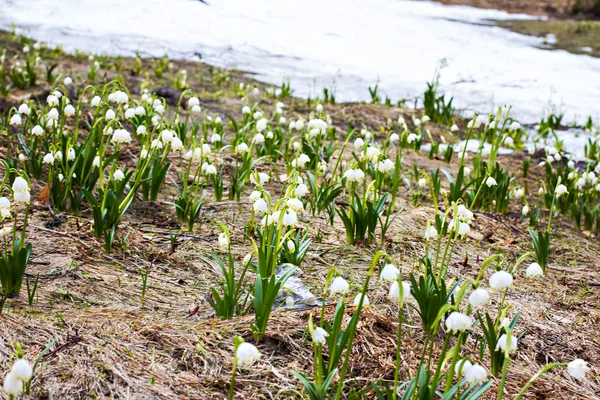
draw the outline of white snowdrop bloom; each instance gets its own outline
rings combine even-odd
[[[54,158],[58,160],[62,160],[63,156],[62,152],[59,150],[57,151],[55,151],[53,155],[54,155]]]
[[[472,367],[472,363],[468,360],[464,359],[458,361],[455,365],[455,374],[459,375],[465,375],[470,369]]]
[[[3,238],[9,236],[12,232],[12,227],[5,227],[0,229],[0,238]]]
[[[253,142],[257,144],[261,144],[265,142],[265,138],[263,134],[259,133],[258,133],[254,136],[253,141]]]
[[[294,253],[296,251],[296,247],[294,242],[292,240],[288,240],[286,244],[287,247],[289,252]]]
[[[253,172],[250,176],[250,180],[253,184],[258,185],[263,185],[267,182],[269,181],[269,176],[267,173],[259,172],[258,175],[258,182],[256,179],[256,174],[254,173]]]
[[[513,335],[511,335],[510,342],[509,342],[507,334],[503,334],[498,340],[496,347],[496,351],[500,349],[505,352],[508,351],[509,353],[512,352],[516,351],[517,347],[517,338]]]
[[[405,125],[406,123],[405,119],[401,116],[398,119],[398,124],[401,125]]]
[[[59,114],[57,109],[56,108],[52,108],[48,113],[47,115],[50,120],[56,120],[59,118]]]
[[[210,138],[211,143],[216,143],[221,141],[221,136],[219,134],[215,133]]]
[[[436,228],[432,225],[430,225],[426,228],[424,236],[426,240],[434,239],[437,238],[438,234],[438,232]]]
[[[255,120],[259,120],[263,115],[261,111],[256,111],[253,115],[253,117]]]
[[[403,302],[407,300],[410,294],[410,284],[406,282],[402,281],[402,300],[400,297],[400,287],[397,280],[391,283],[388,295],[388,299],[392,301],[398,302],[402,301]]]
[[[465,236],[469,234],[471,229],[468,223],[456,221],[458,222],[458,228],[457,232],[459,236]]]
[[[6,393],[10,396],[17,396],[22,393],[23,389],[23,381],[18,379],[12,373],[8,373],[4,379],[3,388]]]
[[[427,180],[424,178],[420,178],[418,181],[418,186],[422,188],[425,188],[427,185]]]
[[[171,144],[171,149],[174,151],[179,151],[183,149],[183,142],[179,138],[175,136],[172,140],[170,146]]]
[[[490,296],[488,291],[482,288],[478,288],[472,292],[468,299],[469,303],[474,307],[479,307],[477,306],[488,304]]]
[[[125,112],[125,117],[126,119],[130,119],[134,117],[135,117],[135,109],[131,108],[128,108]]]
[[[137,127],[136,132],[139,135],[145,135],[147,132],[147,130],[145,126],[143,125],[141,125]]]
[[[20,192],[29,191],[29,185],[25,179],[19,176],[17,176],[14,181],[12,187],[13,192]]]
[[[421,122],[424,124],[428,123],[430,121],[430,117],[426,115],[425,115],[421,118]]]
[[[344,175],[350,182],[357,182],[363,180],[365,176],[364,172],[360,169],[350,169],[345,172]]]
[[[288,199],[286,203],[291,210],[295,212],[300,212],[304,210],[304,207],[302,201],[296,198],[290,198],[292,199]]]
[[[472,220],[474,215],[472,211],[468,210],[463,204],[459,204],[457,208],[457,219],[463,222],[470,223],[471,223]]]
[[[100,163],[100,158],[99,156],[95,156],[93,160],[93,166],[95,167],[99,167]]]
[[[217,171],[215,165],[210,164],[206,167],[205,172],[208,175],[216,175]]]
[[[300,185],[299,183],[295,190],[295,195],[299,197],[302,197],[308,193],[308,187],[306,184],[302,183]]]
[[[108,109],[105,114],[105,118],[108,120],[110,120],[114,119],[116,115],[114,111],[112,109]]]
[[[504,143],[505,145],[510,147],[514,145],[514,140],[509,136],[507,136],[504,141]]]
[[[141,116],[146,114],[146,111],[144,107],[143,106],[139,106],[134,109],[134,114],[138,116]]]
[[[543,275],[543,271],[540,265],[539,264],[534,262],[526,269],[526,275],[531,278],[541,276]]]
[[[564,194],[568,193],[568,191],[565,185],[561,184],[559,184],[556,188],[555,192],[557,197],[558,197]]]
[[[248,152],[249,150],[249,148],[247,144],[243,142],[241,142],[236,146],[235,151],[238,154],[242,155]]]
[[[144,148],[142,148],[140,152],[140,159],[144,159],[147,158],[148,154],[148,150]]]
[[[20,105],[18,109],[18,113],[21,114],[25,115],[29,115],[31,111],[30,107],[25,103],[24,103]]]
[[[515,197],[518,198],[522,198],[524,196],[524,192],[523,189],[519,188],[516,190],[515,191]]]
[[[249,343],[245,342],[239,345],[236,352],[235,356],[238,367],[243,368],[247,368],[251,366],[255,362],[261,358],[261,354],[255,346]]]
[[[245,114],[249,114],[251,110],[250,109],[248,106],[244,106],[242,109],[242,113]]]
[[[386,173],[394,169],[394,164],[390,159],[386,159],[381,161],[377,164],[377,169],[379,172]]]
[[[161,149],[164,147],[163,142],[158,139],[154,139],[151,143],[151,149],[156,149],[154,148]]]
[[[407,142],[410,144],[416,141],[420,138],[420,136],[414,133],[410,133],[407,138]]]
[[[489,129],[495,129],[497,125],[496,121],[492,120],[494,121],[490,121],[488,125]]]
[[[322,113],[323,111],[323,106],[321,104],[317,104],[316,106],[316,110],[318,113]]]
[[[398,143],[400,138],[398,134],[396,133],[392,133],[389,138],[389,142],[392,144],[396,144]]]
[[[294,159],[291,164],[294,168],[298,167],[300,168],[304,168],[306,164],[310,161],[310,157],[305,154],[301,154],[298,158]]]
[[[132,139],[130,134],[127,130],[123,129],[116,129],[113,134],[112,139],[111,137],[111,142],[116,143],[114,144],[130,143]]]
[[[11,117],[10,122],[10,124],[13,125],[20,125],[22,124],[22,120],[20,115],[17,113],[16,113]]]
[[[31,133],[32,134],[38,136],[42,135],[44,132],[43,128],[39,125],[36,125],[32,128]]]
[[[252,255],[252,253],[249,253],[245,255],[242,261],[242,263],[245,265],[249,265],[247,264],[251,261]]]
[[[522,214],[523,216],[527,216],[530,210],[528,205],[526,204],[525,204],[522,209]]]
[[[64,108],[64,112],[67,117],[71,117],[72,116],[76,113],[76,109],[70,104],[69,104]]]
[[[9,199],[5,197],[1,197],[0,200],[0,217],[3,219],[9,216],[11,208],[11,204]]]
[[[510,328],[511,323],[511,319],[505,317],[502,321],[502,322],[501,326],[507,330],[512,328]]]
[[[253,204],[253,211],[257,213],[262,213],[266,211],[267,209],[267,204],[265,200],[261,198],[258,198]]]
[[[387,281],[392,282],[397,280],[400,274],[399,270],[395,265],[391,264],[385,264],[380,274],[380,279]]]
[[[513,282],[513,278],[511,274],[505,271],[501,270],[496,272],[490,277],[489,282],[490,286],[493,291],[507,289],[511,287]]]
[[[209,163],[205,161],[201,166],[201,171],[204,173],[206,170],[209,164],[207,164]]]
[[[162,115],[165,111],[165,107],[161,104],[157,104],[159,105],[154,106],[154,111],[160,115]]]
[[[278,107],[275,110],[275,115],[281,115],[283,113],[283,109]]]
[[[121,169],[117,169],[113,174],[113,178],[118,181],[121,181],[125,176],[122,170]]]
[[[415,127],[419,127],[421,124],[421,120],[417,118],[415,118],[414,117],[413,122],[415,126]]]
[[[47,153],[43,158],[43,163],[53,165],[55,159],[52,153]]]
[[[510,126],[510,130],[515,131],[521,129],[521,124],[519,122],[515,121],[513,121]]]
[[[297,213],[292,210],[287,210],[284,215],[282,220],[282,224],[285,226],[294,226],[298,223]]]
[[[166,130],[161,131],[161,141],[164,143],[170,143],[173,139],[175,137],[175,133],[171,130],[170,130],[164,129]]]
[[[200,113],[201,111],[201,107],[199,105],[195,105],[191,107],[191,112],[194,113]]]
[[[112,94],[114,94],[114,101],[118,103],[127,103],[129,99],[128,95],[123,91],[119,90],[118,90]]]
[[[567,368],[569,375],[577,379],[583,379],[586,373],[589,369],[587,362],[581,359],[576,359],[568,363]]]
[[[98,106],[100,104],[101,100],[100,96],[94,96],[91,101],[91,105],[94,106]]]
[[[459,131],[459,127],[455,124],[453,124],[450,129],[452,133],[453,132],[457,132]]]
[[[200,102],[198,98],[196,97],[191,97],[188,101],[188,106],[192,107],[195,106],[200,105]]]
[[[329,335],[324,329],[320,327],[316,327],[313,333],[313,340],[314,342],[322,345],[326,343],[326,339]]]
[[[580,189],[584,187],[586,182],[584,178],[579,178],[576,182],[577,189],[578,188]]]
[[[538,194],[539,194],[543,195],[545,192],[545,191],[544,187],[540,187],[538,190]]]
[[[266,138],[269,139],[273,139],[274,137],[274,135],[272,131],[268,131],[266,135]]]
[[[75,159],[76,155],[74,148],[73,149],[72,147],[68,149],[67,154],[67,160],[69,160],[71,161]]]
[[[349,285],[347,281],[343,278],[339,276],[334,278],[330,286],[330,293],[331,295],[346,294],[349,290]]]
[[[458,332],[463,332],[470,328],[473,323],[472,319],[468,316],[464,314],[457,312],[452,312],[446,319],[445,324],[449,332],[457,333]]]
[[[261,198],[262,196],[261,192],[256,190],[255,190],[250,194],[249,198],[251,201],[255,201]]]
[[[555,154],[554,156],[554,160],[556,161],[560,161],[562,158],[563,157],[559,154]]]
[[[57,96],[53,95],[49,95],[46,99],[47,104],[50,106],[55,106],[59,104],[59,99]]]
[[[72,83],[73,82],[71,77],[65,77],[63,83],[67,86],[71,85]]]
[[[256,128],[259,133],[264,131],[267,127],[268,121],[266,118],[262,118],[258,120],[256,124]]]
[[[304,122],[301,120],[297,120],[295,124],[295,129],[299,131],[301,131],[304,127]]]
[[[14,377],[16,379],[20,380],[24,382],[28,382],[32,378],[33,374],[33,369],[31,365],[27,360],[21,358],[16,360],[11,369],[11,373]]]
[[[476,364],[471,366],[465,375],[465,378],[469,384],[478,384],[482,383],[487,379],[488,373],[486,369],[478,364]]]
[[[221,247],[228,247],[230,242],[229,243],[229,239],[226,233],[224,232],[222,232],[218,237],[218,242]]]
[[[492,177],[490,177],[492,176],[488,177],[485,183],[489,187],[497,185],[497,181]]]
[[[557,154],[558,154],[558,150],[554,147],[548,146],[546,148],[545,146],[545,151],[548,155],[553,156]]]
[[[369,146],[365,149],[364,153],[364,157],[372,162],[375,162],[378,158],[380,154],[380,150],[373,146]]]
[[[19,161],[26,161],[28,159],[23,153],[19,153],[18,156]]]
[[[356,308],[359,304],[361,299],[362,293],[358,293],[355,297],[353,303],[353,304]],[[363,301],[363,307],[366,307],[370,305],[370,301],[367,295],[365,295]]]
[[[362,149],[365,143],[363,139],[359,137],[354,142],[354,147],[357,149],[363,150]]]

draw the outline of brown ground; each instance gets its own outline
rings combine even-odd
[[[571,17],[575,14],[581,13],[586,14],[592,6],[594,0],[496,0],[434,0],[444,4],[455,5],[467,5],[480,8],[496,9],[514,13],[523,13],[541,16],[564,17]],[[576,4],[581,4],[581,11],[578,11]]]
[[[194,234],[180,233],[173,208],[164,202],[173,200],[174,187],[169,182],[156,203],[135,202],[119,228],[118,237],[127,239],[121,251],[116,244],[111,256],[104,255],[103,246],[89,231],[90,210],[84,209],[80,215],[65,215],[66,222],[52,230],[43,227],[53,217],[41,202],[34,202],[28,236],[34,246],[28,276],[40,275],[40,285],[34,306],[28,307],[25,289],[19,298],[9,299],[0,320],[0,354],[12,352],[10,341],[21,341],[28,360],[34,360],[47,345],[52,344],[33,380],[33,398],[223,399],[230,378],[233,336],[238,335],[252,341],[249,326],[252,314],[226,321],[215,318],[205,298],[209,287],[219,281],[208,255],[217,249],[217,221],[243,221],[248,212],[248,202],[214,202],[210,192]],[[558,217],[553,224],[553,252],[549,274],[541,280],[527,280],[521,270],[507,299],[513,308],[510,314],[522,313],[516,332],[524,335],[509,374],[506,398],[512,398],[523,384],[542,366],[552,361],[569,361],[580,356],[593,366],[586,380],[579,382],[569,377],[564,370],[555,370],[537,381],[527,394],[528,399],[600,399],[600,308],[600,250],[597,236],[576,230],[568,220]],[[258,345],[264,357],[251,371],[238,375],[236,391],[239,399],[300,398],[301,385],[290,371],[312,372],[312,350],[305,334],[309,312],[274,312],[264,342]],[[482,260],[500,251],[510,263],[532,248],[526,225],[518,220],[521,206],[514,201],[510,212],[501,216],[478,212],[469,238],[455,248],[449,275],[456,277],[476,275]],[[369,294],[372,305],[361,320],[351,363],[352,373],[360,386],[380,378],[392,380],[395,354],[396,312],[385,299],[387,290],[373,282]],[[334,264],[351,283],[361,285],[375,247],[345,245],[345,232],[339,220],[331,227],[323,216],[312,217],[306,212],[301,218],[302,226],[310,230],[314,242],[302,267],[304,283],[315,293],[322,293],[327,268]],[[413,163],[426,170],[439,167],[456,171],[456,157],[450,164],[411,152],[403,156],[404,172],[412,186],[403,185],[396,207],[405,207],[389,233],[384,247],[405,275],[416,270],[416,259],[424,253],[422,233],[426,221],[435,215],[428,196],[415,207],[410,201],[417,185],[411,175]],[[242,101],[232,94],[232,82],[244,81],[259,86],[264,94],[264,87],[237,71],[221,71],[200,63],[176,62],[174,70],[187,68],[192,91],[198,93],[204,110],[212,115],[230,113],[239,117]],[[363,123],[375,132],[391,118],[403,115],[408,119],[412,111],[378,105],[342,104],[325,106],[342,138],[348,122],[359,128]],[[414,374],[423,339],[416,311],[409,309],[402,350],[401,381]],[[60,72],[86,77],[87,59],[60,55]],[[123,58],[123,75],[131,91],[138,90],[144,78],[128,75],[134,61]],[[250,246],[239,230],[233,230],[232,248],[241,259]],[[289,117],[297,112],[306,115],[309,108],[304,99],[286,98]],[[140,268],[150,268],[149,286],[145,304],[141,304]],[[153,60],[143,61],[153,87],[169,83],[173,73],[160,80],[152,77]],[[26,92],[12,91],[8,100],[16,102],[32,93],[42,93],[47,87],[41,85]],[[518,176],[521,156],[503,158]],[[464,350],[476,353],[475,340],[482,334],[475,330]],[[445,127],[431,126],[434,135],[453,139]],[[536,193],[538,168],[533,166],[529,192]],[[7,34],[0,38],[9,51],[18,47]],[[260,106],[270,111],[275,100],[262,97]],[[176,249],[171,248],[169,232],[179,233]],[[44,187],[42,181],[32,185],[34,197]],[[0,372],[8,369],[8,360],[0,355]],[[485,398],[495,398],[497,382]],[[269,190],[276,194],[280,185],[273,183]],[[498,298],[494,297],[491,309],[496,309]],[[231,83],[218,81],[227,76]]]

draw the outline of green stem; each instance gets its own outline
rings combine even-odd
[[[545,366],[536,373],[527,383],[521,390],[514,399],[514,400],[518,400],[527,390],[534,382],[538,378],[543,374],[551,369],[559,366],[563,367],[567,365],[566,363],[552,363]]]

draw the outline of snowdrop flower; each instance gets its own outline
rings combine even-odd
[[[287,203],[288,207],[295,212],[299,212],[304,210],[303,202],[296,198],[292,198],[287,201]]]
[[[63,156],[61,151],[59,150],[55,152],[54,153],[54,158],[58,160],[62,160]]]
[[[265,138],[263,134],[259,133],[258,133],[254,136],[253,141],[253,142],[257,144],[261,144],[265,142]]]
[[[398,278],[400,273],[398,268],[395,265],[391,264],[385,264],[380,274],[380,279],[391,282],[396,281],[397,281]]]
[[[414,122],[415,127],[419,127],[421,124],[421,120],[417,118],[415,119],[413,119],[413,124]]]
[[[209,164],[206,168],[205,172],[207,176],[208,175],[215,175],[217,172],[217,170],[215,166],[211,164]]]
[[[116,143],[114,144],[130,143],[132,139],[130,134],[127,130],[123,129],[116,129],[113,134],[112,139],[111,137],[111,142]]]
[[[438,234],[438,232],[436,228],[432,225],[428,225],[426,229],[424,235],[426,240],[434,239],[437,238]]]
[[[286,244],[287,247],[289,252],[292,253],[294,253],[296,251],[296,247],[294,242],[292,240],[288,240]]]
[[[430,121],[430,117],[426,115],[425,115],[421,118],[421,122],[424,124],[428,123]]]
[[[402,302],[406,301],[410,294],[410,284],[406,282],[402,281],[402,298],[400,298],[400,287],[397,280],[392,282],[388,295],[388,297],[391,301]]]
[[[446,319],[445,324],[448,330],[449,331],[455,333],[459,332],[463,332],[471,327],[473,323],[471,318],[464,314],[457,312],[452,312]]]
[[[326,339],[329,335],[324,329],[320,327],[316,327],[313,333],[313,340],[314,342],[322,345],[326,343]]]
[[[474,307],[479,307],[477,306],[488,304],[490,296],[487,290],[480,288],[478,288],[472,292],[468,299],[469,303]]]
[[[472,211],[468,210],[463,204],[459,204],[457,208],[457,219],[462,222],[471,223],[472,220],[474,215]]]
[[[458,235],[461,236],[465,236],[469,234],[470,232],[470,225],[464,222],[459,222],[458,225]]]
[[[2,238],[6,237],[12,233],[12,227],[5,227],[0,229],[0,238]]]
[[[39,125],[36,125],[32,128],[31,133],[32,134],[38,136],[42,135],[44,132],[43,128]]]
[[[64,114],[68,117],[69,117],[73,116],[76,112],[75,108],[70,104],[68,104],[64,109]]]
[[[0,217],[3,219],[9,216],[10,214],[11,206],[10,201],[9,199],[5,197],[1,197],[0,200]]]
[[[543,271],[540,265],[539,264],[534,262],[526,269],[526,275],[531,278],[537,277],[543,275]]]
[[[95,167],[99,167],[100,163],[100,158],[99,156],[95,156],[93,162],[93,166]]]
[[[523,189],[520,188],[515,191],[515,197],[517,198],[521,198],[524,196],[524,192]]]
[[[135,109],[131,108],[128,108],[125,112],[125,117],[126,119],[130,119],[134,117],[135,115]]]
[[[188,106],[190,107],[199,106],[200,104],[199,99],[196,97],[191,97],[188,101]]]
[[[243,142],[241,142],[241,143],[237,145],[235,149],[236,153],[242,155],[248,152],[249,150],[249,148],[247,144]]]
[[[22,393],[23,387],[23,382],[15,377],[13,373],[9,373],[4,379],[3,388],[6,393],[10,396],[17,396]]]
[[[283,217],[282,224],[285,226],[292,226],[296,225],[298,221],[297,217],[297,213],[292,210],[287,210],[284,215]]]
[[[358,293],[355,297],[353,302],[353,306],[358,307],[359,304],[361,299],[362,293]],[[370,305],[370,301],[368,297],[368,296],[365,295],[363,301],[363,307],[366,307]]]
[[[43,163],[53,165],[55,159],[52,153],[47,153],[43,158]]]
[[[573,160],[569,160],[567,164],[567,165],[570,169],[574,169],[575,165],[574,161]]]
[[[427,186],[427,180],[424,178],[420,178],[418,181],[418,183],[419,187],[424,188]]]
[[[124,174],[122,170],[120,169],[118,169],[114,172],[113,177],[114,179],[118,181],[122,181],[120,180],[124,179]]]
[[[31,111],[29,106],[25,103],[24,103],[20,105],[18,109],[18,113],[21,114],[25,115],[29,115]]]
[[[229,245],[229,239],[226,233],[224,232],[223,232],[219,235],[218,240],[218,242],[221,248],[222,247],[228,247]]]
[[[323,111],[323,106],[321,104],[317,104],[316,109],[316,110],[318,113],[322,113]]]
[[[214,133],[211,137],[210,139],[211,143],[221,142],[221,136],[218,134]]]
[[[459,127],[455,124],[453,124],[450,129],[452,133],[453,132],[457,132],[459,131]]]
[[[71,161],[75,159],[76,155],[74,148],[71,147],[67,152],[67,159]]]
[[[508,353],[516,351],[517,347],[517,339],[515,336],[511,335],[510,342],[509,342],[507,334],[503,334],[499,339],[497,343],[496,350],[496,351],[500,349],[505,352],[509,352]]]
[[[487,370],[479,364],[476,364],[471,366],[465,374],[465,378],[469,384],[478,384],[483,382],[487,378],[488,374]]]
[[[59,118],[59,114],[57,109],[56,108],[52,108],[48,113],[48,118],[52,120],[56,120]]]
[[[515,121],[514,120],[511,124],[509,129],[512,131],[515,131],[521,129],[521,124],[519,122]]]
[[[400,125],[404,125],[406,124],[405,120],[401,115],[398,119],[398,124]]]
[[[259,133],[263,131],[267,128],[268,121],[266,118],[262,118],[256,122],[256,128]]]
[[[174,137],[171,142],[171,149],[174,151],[179,151],[183,149],[183,142],[178,137]]]
[[[407,138],[407,142],[410,144],[414,142],[420,138],[420,136],[414,133],[410,133]]]
[[[470,370],[473,365],[472,364],[469,360],[463,359],[464,360],[459,360],[455,365],[455,374],[459,375],[464,375]]]
[[[46,101],[49,106],[58,105],[59,103],[58,97],[54,95],[49,95],[46,99]]]
[[[510,147],[514,145],[514,140],[509,136],[507,136],[504,141],[504,143],[505,145]]]
[[[20,380],[24,382],[28,382],[32,377],[33,373],[33,369],[29,362],[22,358],[17,360],[16,360],[11,369],[10,374],[12,374],[15,379]]]
[[[260,119],[263,115],[261,111],[257,111],[253,114],[253,118],[256,120]]]
[[[236,352],[235,356],[236,360],[238,366],[242,368],[246,368],[252,365],[255,361],[260,360],[261,354],[255,346],[249,343],[245,342],[239,345]]]
[[[267,204],[265,200],[261,198],[258,198],[253,204],[253,211],[257,213],[262,213],[266,211],[267,209]]]
[[[486,181],[486,185],[489,187],[497,185],[497,181],[492,177],[488,177]]]
[[[304,168],[306,164],[310,161],[310,157],[309,156],[305,154],[301,154],[300,156],[292,161],[291,166],[295,168],[297,167],[302,168]]]
[[[249,198],[251,201],[255,201],[261,198],[262,196],[261,192],[256,190],[255,190],[250,194]]]
[[[501,270],[496,272],[490,277],[489,284],[493,291],[507,289],[512,286],[513,278],[511,274],[505,271]]]
[[[94,96],[91,101],[91,105],[94,106],[98,106],[100,104],[101,100],[100,96]]]
[[[23,177],[17,176],[14,181],[12,187],[13,194],[14,200],[17,204],[24,203],[29,204],[30,200],[29,184]]]
[[[568,363],[567,368],[569,375],[577,379],[582,379],[585,377],[585,373],[589,370],[588,363],[581,359],[576,359]]]
[[[272,131],[268,131],[266,135],[266,138],[269,139],[273,139],[274,137],[274,135]]]
[[[346,294],[349,290],[349,285],[347,281],[343,278],[339,276],[334,278],[330,286],[330,293],[331,295]]]
[[[363,139],[359,137],[354,142],[354,147],[357,149],[362,149],[365,143]]]
[[[557,197],[566,193],[568,193],[568,191],[565,185],[561,184],[559,184],[556,189],[555,192]]]
[[[22,124],[22,120],[20,115],[17,113],[11,117],[10,122],[11,125],[20,125]]]
[[[145,115],[146,113],[146,111],[144,107],[143,106],[139,106],[135,108],[134,113],[135,115],[140,116]]]
[[[250,176],[250,180],[253,184],[258,185],[264,185],[265,183],[269,181],[269,176],[267,173],[259,172],[258,175],[258,182],[256,179],[256,173],[252,173]]]
[[[522,216],[527,216],[530,210],[528,205],[526,204],[525,204],[522,209]]]
[[[248,106],[244,106],[242,109],[242,113],[245,114],[249,114],[251,110],[250,109]]]
[[[390,159],[386,159],[381,161],[377,164],[377,169],[378,171],[383,173],[387,173],[393,169],[394,169],[394,164]]]
[[[161,139],[163,143],[170,143],[173,139],[175,136],[174,132],[171,130],[164,130],[162,131],[161,132]]]
[[[147,132],[147,130],[145,126],[143,125],[141,125],[137,127],[136,132],[139,135],[145,135]]]
[[[344,177],[350,182],[356,182],[360,181],[365,177],[364,172],[360,169],[350,169],[346,171],[345,170]]]
[[[299,197],[302,197],[308,193],[308,187],[306,184],[302,183],[300,185],[299,183],[295,190],[295,195]]]
[[[105,118],[108,120],[110,120],[114,119],[116,115],[114,111],[112,109],[108,109],[105,114]]]
[[[299,142],[295,141],[294,141],[292,145],[294,150],[300,150],[301,148],[301,144]]]
[[[392,144],[397,144],[399,141],[399,135],[396,133],[392,133],[389,138],[389,142]]]
[[[252,253],[249,253],[245,255],[242,261],[244,265],[249,265],[247,264],[251,261],[252,255]]]

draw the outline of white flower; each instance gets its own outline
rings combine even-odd
[[[296,249],[295,243],[291,240],[288,240],[286,244],[287,247],[290,253],[295,253]]]
[[[113,174],[113,178],[118,181],[120,181],[125,178],[123,177],[125,176],[122,170],[121,169],[117,169]]]
[[[221,136],[218,134],[214,133],[211,137],[210,139],[211,143],[221,142]]]
[[[261,357],[261,354],[255,346],[249,343],[245,342],[239,345],[236,352],[235,356],[238,367],[245,368],[250,366]]]
[[[135,108],[134,113],[134,114],[139,116],[147,114],[146,113],[146,111],[144,107],[143,106],[139,106]]]
[[[410,133],[407,138],[407,142],[410,144],[414,142],[420,138],[420,136],[414,133]]]
[[[208,175],[215,175],[217,172],[217,170],[215,166],[211,164],[209,164],[206,168],[205,173]]]
[[[19,380],[10,372],[4,379],[3,388],[6,393],[10,396],[16,396],[22,393],[23,387],[23,381]]]
[[[463,332],[471,327],[473,323],[472,319],[468,316],[464,314],[457,312],[452,312],[446,319],[445,324],[448,330],[449,331],[454,333],[459,332]]]
[[[354,306],[358,307],[360,301],[363,294],[364,293],[358,293],[355,297],[353,303]],[[363,301],[363,307],[369,306],[370,305],[370,301],[368,297],[368,296],[365,295]]]
[[[487,290],[480,288],[478,288],[472,292],[468,299],[470,304],[474,307],[479,307],[477,306],[488,304],[490,296]]]
[[[200,104],[199,99],[196,97],[191,97],[188,101],[188,106],[192,107],[195,106],[199,106]]]
[[[0,238],[3,238],[11,234],[12,232],[12,227],[5,227],[0,229]]]
[[[324,329],[320,327],[316,327],[313,333],[313,340],[314,342],[322,345],[326,343],[326,339],[329,335]]]
[[[220,125],[222,121],[221,117],[217,116],[214,121],[216,123],[214,124]]]
[[[113,134],[113,135],[110,141],[116,144],[126,143],[130,143],[132,140],[130,133],[127,130],[123,129],[116,129]]]
[[[321,104],[317,104],[316,109],[317,112],[319,113],[323,112],[323,106]]]
[[[33,373],[33,369],[29,362],[22,358],[17,360],[16,360],[12,367],[10,372],[14,377],[16,379],[20,380],[24,382],[28,382],[32,377]]]
[[[306,184],[302,183],[300,185],[299,183],[295,190],[295,195],[299,197],[303,197],[307,192],[308,194],[308,188]]]
[[[459,222],[458,229],[458,235],[461,236],[465,236],[469,234],[470,232],[470,225],[464,222]]]
[[[74,107],[70,104],[64,108],[64,112],[67,117],[73,116],[74,115],[76,111]]]
[[[99,156],[95,156],[93,162],[93,166],[95,167],[99,167],[100,163],[100,158]]]
[[[224,232],[223,232],[219,235],[218,239],[219,245],[222,247],[228,247],[229,245],[229,239],[226,233]]]
[[[267,128],[268,121],[266,118],[262,118],[256,122],[256,128],[259,133],[263,131]]]
[[[504,141],[504,144],[509,147],[514,145],[514,143],[513,139],[509,136],[507,136]]]
[[[114,119],[116,115],[114,111],[112,109],[108,109],[105,114],[105,118],[108,120],[110,120]]]
[[[568,193],[568,191],[565,185],[561,184],[559,184],[556,188],[555,192],[557,197],[566,193]]]
[[[145,135],[147,132],[147,130],[145,126],[143,125],[141,125],[137,127],[136,132],[139,135]]]
[[[382,279],[385,281],[394,282],[392,281],[397,281],[398,278],[400,273],[398,268],[395,265],[391,264],[386,264],[383,268],[380,275],[380,279]]]
[[[244,106],[242,109],[242,113],[245,114],[249,114],[251,110],[250,109],[248,106]]]
[[[522,209],[522,214],[523,216],[527,216],[530,210],[528,205],[526,204],[525,204]]]
[[[499,339],[497,343],[496,350],[496,351],[500,349],[505,352],[508,351],[509,353],[512,352],[516,351],[517,347],[517,338],[513,335],[511,335],[510,343],[508,340],[508,336],[507,334],[503,334]]]
[[[577,379],[582,379],[585,377],[585,373],[589,370],[588,363],[581,359],[576,359],[568,363],[567,368],[569,375]]]
[[[450,132],[455,132],[459,131],[459,127],[455,124],[453,124],[450,129],[452,131]]]
[[[396,133],[392,133],[389,138],[389,142],[392,144],[395,144],[399,142],[399,135]]]
[[[489,187],[497,185],[497,181],[492,177],[490,177],[492,176],[488,177],[485,183]]]
[[[510,126],[510,130],[515,131],[521,129],[521,124],[519,122],[515,121],[513,121]]]
[[[262,196],[261,192],[256,190],[255,190],[250,194],[249,198],[251,201],[255,201],[261,198]]]
[[[164,130],[162,131],[161,132],[161,141],[164,143],[170,143],[173,139],[175,137],[175,133],[171,130]]]
[[[333,295],[342,294],[346,294],[349,290],[349,285],[347,281],[343,278],[339,276],[334,278],[330,286],[330,294]]]
[[[364,141],[363,139],[359,137],[354,142],[354,147],[357,149],[362,149],[364,145]]]
[[[487,380],[488,373],[486,369],[480,365],[476,364],[471,366],[465,374],[465,378],[469,384],[477,384],[482,383],[486,378]]]
[[[464,375],[470,370],[473,365],[472,364],[469,360],[463,359],[464,360],[459,360],[455,365],[455,374],[459,375]]]
[[[394,164],[390,159],[386,159],[381,161],[377,164],[377,169],[379,172],[386,173],[394,169]]]
[[[437,238],[438,234],[438,232],[436,228],[432,225],[428,225],[426,229],[424,235],[426,240],[434,239]]]
[[[60,104],[59,103],[59,100],[57,96],[53,95],[49,95],[46,100],[47,104],[51,106]]]
[[[249,253],[245,255],[242,261],[244,265],[246,265],[250,262],[252,257],[252,253]]]
[[[469,210],[462,204],[459,204],[457,208],[457,219],[462,222],[471,223],[474,213]]]
[[[346,171],[345,170],[344,177],[346,177],[349,182],[356,182],[361,181],[364,177],[365,176],[364,172],[360,169],[350,169]]]
[[[53,165],[55,159],[52,153],[47,153],[43,158],[43,163]]]
[[[9,199],[5,197],[0,197],[0,217],[3,219],[9,216],[11,208],[11,204]]]
[[[526,269],[526,275],[531,278],[541,276],[543,275],[543,271],[540,265],[539,264],[534,262]]]
[[[515,197],[517,198],[521,198],[524,196],[524,192],[523,189],[520,188],[515,191]]]
[[[171,142],[171,149],[174,151],[178,151],[183,149],[183,142],[178,137],[174,137]]]
[[[304,210],[303,202],[296,198],[292,198],[286,201],[289,208],[295,212],[299,212]]]
[[[285,226],[294,226],[298,221],[297,217],[297,213],[292,210],[287,210],[284,215],[283,217],[282,224]]]
[[[372,146],[368,146],[365,151],[364,153],[364,157],[372,162],[374,162],[378,159],[380,152],[380,150],[375,147]]]
[[[64,178],[64,176],[61,172],[60,174],[59,172],[58,177],[59,182],[63,182]]]
[[[248,152],[249,150],[249,148],[247,144],[243,142],[242,142],[236,146],[235,151],[238,154],[244,154]]]
[[[402,301],[403,302],[407,300],[410,294],[410,284],[406,282],[402,281],[402,299],[400,296],[400,287],[397,280],[391,283],[391,285],[389,290],[388,297],[390,300],[398,302]]]
[[[91,105],[94,106],[98,106],[100,104],[101,100],[100,96],[94,96],[91,101]]]
[[[135,115],[135,109],[133,108],[128,108],[125,112],[125,117],[126,119],[130,119],[134,117]]]
[[[44,132],[43,128],[39,125],[36,125],[32,128],[31,133],[34,135],[38,136],[43,134]]]
[[[53,120],[57,120],[59,117],[59,113],[57,109],[56,108],[52,108],[48,113],[48,119]]]
[[[67,159],[71,161],[75,159],[76,155],[74,148],[72,148],[72,147],[68,149],[67,154]]]
[[[19,106],[18,111],[19,114],[29,115],[31,111],[29,106],[25,103],[24,103]]]
[[[513,278],[511,274],[505,271],[501,270],[496,272],[490,277],[489,284],[493,291],[498,290],[503,290],[511,287],[513,282]]]
[[[254,212],[258,213],[262,213],[266,211],[267,209],[267,204],[265,200],[261,198],[259,198],[254,202],[253,207]]]
[[[16,113],[11,117],[10,122],[11,125],[20,125],[22,124],[22,120],[20,115]]]

